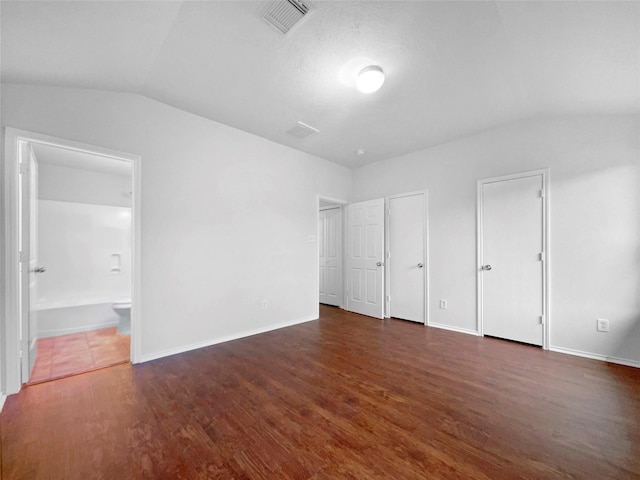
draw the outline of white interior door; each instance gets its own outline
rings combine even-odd
[[[21,164],[25,166],[21,168],[21,246],[22,256],[20,264],[21,278],[21,349],[22,353],[21,374],[23,383],[28,382],[37,354],[36,344],[37,336],[37,275],[42,270],[38,265],[37,232],[38,222],[38,164],[32,149],[28,143],[22,143],[21,148]]]
[[[324,267],[320,266],[324,271],[324,300],[320,302],[330,305],[337,306],[341,306],[343,302],[342,271],[342,209],[339,207],[321,211],[322,217],[324,239],[320,240],[324,254],[323,258],[324,262]]]
[[[39,274],[45,271],[44,267],[39,266],[38,247],[38,226],[39,222],[38,211],[38,187],[39,183],[38,163],[32,151],[30,158],[29,174],[30,188],[29,196],[30,204],[29,209],[30,215],[29,222],[30,226],[29,253],[29,333],[29,372],[31,372],[35,363],[37,354],[37,349],[38,321],[37,317],[38,311],[37,307],[38,301],[38,284],[37,279]]]
[[[327,302],[327,256],[326,249],[327,251],[326,234],[326,211],[320,211],[318,217],[318,236],[319,266],[319,303],[326,304]]]
[[[347,309],[354,312],[378,318],[384,318],[384,290],[383,286],[384,276],[384,198],[348,205],[348,245],[347,258],[348,264]]]
[[[426,219],[425,194],[421,193],[407,196],[389,198],[389,265],[389,316],[421,323],[425,323],[426,268],[425,227]]]
[[[543,345],[544,285],[543,254],[543,175],[529,176],[481,184],[481,213],[482,237],[481,264],[483,334],[537,345]]]

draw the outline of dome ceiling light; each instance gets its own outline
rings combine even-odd
[[[385,80],[384,73],[381,67],[373,65],[364,68],[359,72],[356,83],[358,90],[363,93],[372,93],[380,89]]]

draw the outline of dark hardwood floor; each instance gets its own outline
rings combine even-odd
[[[26,388],[8,399],[1,417],[2,479],[108,479],[509,479],[640,479],[640,369],[552,353],[515,343],[460,334],[396,320],[381,321],[322,306],[320,320],[135,366],[126,364]]]

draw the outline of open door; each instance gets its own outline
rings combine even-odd
[[[347,229],[348,233],[347,260],[347,309],[353,312],[382,319],[384,318],[384,207],[385,203],[384,198],[351,204],[347,208]]]
[[[21,220],[22,224],[20,244],[21,252],[20,266],[21,284],[21,353],[21,383],[27,383],[37,356],[36,342],[37,338],[37,275],[45,271],[43,267],[38,266],[37,232],[38,220],[38,163],[30,145],[26,142],[21,144],[21,165],[20,169],[21,181]]]

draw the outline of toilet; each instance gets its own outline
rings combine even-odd
[[[118,333],[128,335],[130,335],[131,331],[131,300],[123,300],[121,301],[115,302],[112,304],[112,308],[117,315],[118,315],[120,319],[117,328]]]

